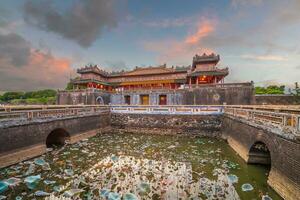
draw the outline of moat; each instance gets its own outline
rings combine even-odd
[[[103,134],[71,145],[67,145],[61,148],[48,148],[45,155],[0,170],[1,190],[0,199],[38,199],[42,199],[49,196],[63,196],[75,199],[282,199],[267,185],[268,167],[259,165],[247,165],[229,146],[225,141],[219,139],[191,136],[169,136],[134,134]]]

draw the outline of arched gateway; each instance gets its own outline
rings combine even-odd
[[[69,138],[70,138],[70,134],[64,129],[60,128],[57,128],[50,132],[46,139],[46,146],[48,147],[52,147],[54,145],[59,146],[64,145]]]
[[[271,165],[271,155],[269,149],[265,143],[260,141],[256,141],[251,147],[249,151],[248,157],[249,155],[248,162],[250,164],[256,164]]]

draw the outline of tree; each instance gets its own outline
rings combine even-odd
[[[255,93],[258,94],[284,94],[285,86],[283,85],[279,86],[273,85],[271,85],[267,87],[255,87]]]
[[[68,82],[67,86],[66,86],[65,90],[72,90],[74,86],[72,82]]]
[[[295,87],[294,91],[295,101],[298,103],[300,103],[300,88],[297,81],[296,83],[295,81]]]
[[[5,92],[2,96],[2,101],[8,102],[9,101],[15,99],[23,99],[24,97],[24,92]]]

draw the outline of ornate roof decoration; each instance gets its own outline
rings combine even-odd
[[[95,73],[103,76],[107,76],[108,74],[109,73],[103,70],[98,68],[98,65],[94,65],[90,64],[89,67],[87,64],[85,67],[77,69],[77,73],[81,74],[86,73]]]
[[[123,76],[140,75],[160,74],[161,74],[177,72],[176,71],[174,68],[168,68],[165,63],[164,65],[163,65],[156,67],[151,66],[147,67],[136,67],[134,70],[122,73],[121,75]]]
[[[196,54],[193,58],[193,63],[192,65],[193,69],[196,65],[197,64],[203,64],[212,63],[217,64],[219,62],[220,58],[220,56],[213,53],[212,53],[209,55],[208,55],[205,53],[204,53],[201,55]]]

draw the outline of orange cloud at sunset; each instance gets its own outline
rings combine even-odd
[[[64,88],[70,77],[70,73],[74,73],[71,67],[71,60],[67,58],[61,58],[53,56],[51,53],[46,53],[36,50],[31,50],[28,62],[27,64],[21,67],[17,67],[13,66],[8,63],[5,64],[3,60],[0,60],[1,66],[6,66],[1,68],[0,73],[9,80],[15,80],[13,85],[11,81],[5,82],[7,83],[2,83],[2,87],[8,88],[12,90],[31,90],[33,85],[36,89],[49,88]],[[17,84],[20,86],[15,88],[15,82],[22,82],[22,84]]]
[[[145,42],[143,44],[146,50],[147,50],[159,53],[158,62],[163,63],[168,61],[172,61],[179,65],[190,61],[191,57],[196,54],[211,53],[214,51],[202,45],[201,42],[203,38],[208,36],[215,31],[215,23],[213,20],[201,19],[199,24],[192,29],[197,31],[189,33],[184,39],[180,40],[172,39],[168,38],[161,41],[157,41]]]
[[[186,37],[185,42],[185,43],[190,44],[196,44],[200,42],[202,38],[207,36],[208,35],[212,32],[214,31],[214,25],[209,21],[205,21],[201,23],[200,23],[197,28],[197,32],[191,35]]]

